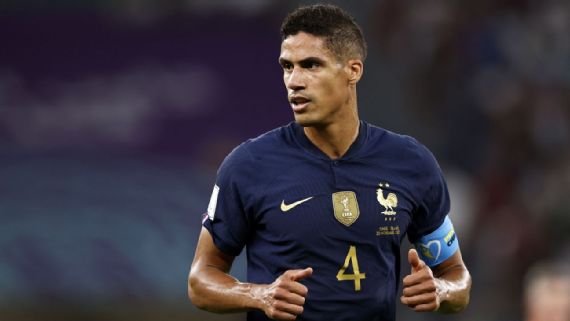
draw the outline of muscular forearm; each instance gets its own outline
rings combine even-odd
[[[199,240],[194,260],[192,264],[188,281],[188,294],[194,305],[201,309],[219,313],[241,312],[256,309],[263,311],[270,319],[292,320],[302,313],[308,289],[299,281],[311,276],[312,268],[288,270],[270,284],[262,284],[242,283],[228,274],[232,264],[234,257],[225,254],[217,249],[208,231],[203,227]]]
[[[438,279],[437,291],[441,301],[438,312],[447,313],[454,313],[463,310],[468,304],[471,285],[471,278],[469,273],[463,265],[454,265],[434,275]]]
[[[240,312],[260,308],[260,300],[257,294],[260,286],[253,284],[240,282],[217,267],[209,266],[203,267],[194,267],[190,274],[188,290],[190,299],[198,308],[213,312],[222,313]]]

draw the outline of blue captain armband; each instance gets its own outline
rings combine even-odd
[[[459,248],[458,240],[449,216],[446,216],[442,225],[431,233],[420,238],[420,240],[414,244],[420,258],[430,267],[437,265],[441,263],[453,255]]]

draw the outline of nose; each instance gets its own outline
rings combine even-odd
[[[287,75],[285,75],[285,79],[286,87],[291,90],[296,91],[302,90],[306,88],[306,86],[302,70],[299,68],[293,68],[293,70]]]

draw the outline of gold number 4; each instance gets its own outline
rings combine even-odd
[[[356,247],[351,245],[346,258],[344,264],[338,272],[336,277],[338,281],[344,281],[351,280],[355,282],[355,291],[361,291],[361,279],[365,279],[365,273],[360,273],[357,256],[356,255]],[[353,274],[346,274],[345,272],[348,267],[350,262],[353,270]]]

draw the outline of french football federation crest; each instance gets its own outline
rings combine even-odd
[[[391,186],[387,183],[384,184],[380,183],[378,188],[376,192],[379,204],[383,206],[385,210],[381,213],[387,216],[394,216],[397,214],[394,210],[398,204],[398,199],[395,193],[389,193],[385,198],[384,194],[383,187],[387,187]],[[395,220],[395,217],[390,219]],[[390,218],[385,218],[388,219]]]
[[[334,211],[335,218],[341,223],[348,227],[352,224],[358,219],[359,215],[359,209],[358,204],[355,193],[351,191],[343,191],[341,192],[337,192],[332,194],[332,199]]]

